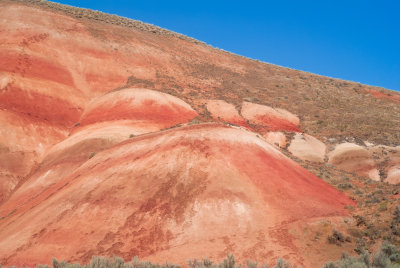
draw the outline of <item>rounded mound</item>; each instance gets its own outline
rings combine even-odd
[[[274,108],[267,106],[253,103],[249,102],[243,102],[241,112],[242,116],[253,124],[256,125],[260,125],[264,130],[269,131],[289,131],[298,132],[300,131],[298,127],[299,123],[299,118],[295,115],[283,109],[278,108]]]
[[[293,155],[303,160],[306,160],[314,162],[324,162],[326,151],[326,145],[322,142],[315,138],[307,134],[296,133],[294,139],[292,140],[288,149]]]
[[[388,172],[386,182],[390,183],[391,184],[400,184],[400,165],[396,166],[394,166],[389,169]]]
[[[80,126],[109,121],[119,121],[123,120],[132,122],[139,128],[148,129],[148,132],[155,131],[182,123],[186,123],[198,115],[191,107],[191,106],[182,100],[171,95],[157,91],[139,88],[127,88],[106,94],[92,101],[86,108],[80,120]]]
[[[8,203],[15,204],[23,204],[35,196],[48,186],[56,183],[65,176],[73,171],[89,159],[93,157],[98,153],[112,146],[135,136],[137,129],[129,125],[117,124],[112,124],[99,127],[98,125],[92,125],[72,135],[66,139],[52,147],[45,155],[42,162],[33,175],[28,178],[10,198]]]
[[[21,204],[8,201],[0,207],[0,216],[8,215],[0,223],[0,248],[4,249],[0,254],[0,258],[7,263],[19,264],[23,260],[25,264],[46,263],[53,257],[75,261],[86,262],[94,255],[119,255],[127,259],[137,256],[159,262],[185,263],[189,258],[208,256],[213,259],[221,259],[227,252],[234,253],[240,260],[251,259],[267,261],[287,253],[293,261],[302,263],[301,254],[291,241],[291,237],[286,228],[282,227],[285,223],[304,220],[316,217],[346,215],[345,204],[354,205],[354,202],[282,154],[250,131],[212,124],[188,126],[134,137],[97,154],[69,174],[65,174],[54,183],[45,187],[33,197]]]
[[[207,109],[211,114],[214,120],[225,122],[240,126],[248,127],[245,120],[240,116],[234,105],[226,102],[227,101],[221,100],[207,100],[206,105]]]
[[[367,148],[361,146],[353,143],[343,143],[336,146],[333,151],[328,154],[329,158],[329,163],[334,165],[344,170],[351,172],[355,172],[361,175],[367,176],[374,180],[379,180],[379,175],[374,160],[372,159],[372,155]]]

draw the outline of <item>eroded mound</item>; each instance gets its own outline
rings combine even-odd
[[[372,157],[372,153],[366,148],[362,146],[352,143],[343,143],[336,146],[333,151],[328,154],[329,158],[328,162],[344,170],[358,173],[358,174],[367,176],[374,180],[380,181],[379,172],[376,167],[376,163],[374,161]]]
[[[127,88],[106,94],[93,100],[86,108],[80,120],[80,127],[92,124],[113,121],[126,121],[137,128],[139,132],[143,133],[157,131],[161,129],[170,127],[182,123],[186,123],[198,115],[191,107],[191,106],[180,99],[168,94],[143,88]]]
[[[264,136],[267,142],[275,146],[280,147],[282,148],[286,146],[287,142],[287,140],[286,135],[282,132],[267,132]]]
[[[347,215],[343,206],[354,202],[289,159],[251,132],[219,125],[207,125],[195,125],[132,138],[97,154],[79,167],[53,179],[53,183],[38,189],[36,195],[24,200],[9,200],[0,207],[1,216],[8,215],[0,223],[0,248],[4,249],[0,254],[0,260],[5,264],[21,264],[47,263],[52,256],[62,259],[85,262],[93,255],[120,255],[127,259],[137,255],[155,261],[184,263],[188,258],[208,256],[214,259],[221,259],[228,251],[243,259],[255,259],[268,262],[279,256],[287,255],[298,263],[305,263],[298,249],[290,242],[291,236],[283,226],[287,223],[316,217]],[[284,241],[278,238],[286,235]]]
[[[211,113],[212,118],[217,121],[229,123],[240,126],[248,127],[246,121],[242,118],[244,117],[240,116],[234,105],[233,105],[222,100],[207,100],[206,103],[207,110]]]
[[[309,135],[305,134],[296,133],[293,140],[292,140],[288,149],[293,155],[303,160],[306,160],[314,162],[324,162],[326,151],[326,145],[314,137]]]
[[[127,259],[135,255],[156,261],[185,263],[187,259],[206,256],[220,261],[228,251],[242,260],[249,259],[271,263],[275,257],[284,257],[306,267],[316,267],[342,251],[353,252],[351,245],[326,249],[326,236],[316,242],[318,231],[327,235],[326,222],[342,220],[343,206],[353,202],[266,144],[258,135],[285,151],[295,131],[303,130],[322,141],[327,137],[352,136],[377,144],[376,148],[362,146],[343,154],[339,145],[328,157],[337,167],[393,183],[399,182],[399,148],[392,147],[398,145],[399,95],[372,87],[318,76],[246,59],[184,38],[141,23],[70,8],[56,11],[49,2],[41,1],[0,1],[0,161],[0,263],[13,265],[49,263],[52,257],[84,262],[94,255],[120,255]],[[216,121],[244,126],[256,133],[216,125],[204,125],[176,128],[196,118],[192,123]],[[307,230],[317,220],[321,228]],[[299,146],[307,152],[311,150],[308,143],[306,147]],[[329,144],[331,149],[343,140]],[[379,144],[391,145],[384,149]]]
[[[46,122],[41,122],[26,116],[0,109],[0,173],[0,204],[7,199],[15,188],[40,162],[47,149],[60,140],[67,136],[67,131],[62,128],[49,126]]]
[[[390,167],[387,173],[387,182],[393,184],[399,184],[400,182],[400,165]]]
[[[242,116],[253,124],[260,126],[262,130],[267,131],[292,131],[296,132],[300,131],[298,127],[300,122],[298,117],[291,113],[286,110],[278,108],[274,108],[267,106],[249,102],[243,102],[241,112]]]

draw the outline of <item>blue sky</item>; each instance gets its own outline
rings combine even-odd
[[[288,1],[283,0],[267,1],[211,1],[207,0],[197,1],[150,1],[122,0],[118,1],[84,0],[61,0],[56,2],[97,10],[143,21],[196,38],[213,46],[238,54],[278,65],[323,75],[387,88],[400,91],[400,1],[392,0],[360,1],[356,0]]]

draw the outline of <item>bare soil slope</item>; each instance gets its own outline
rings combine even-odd
[[[149,25],[107,14],[64,6],[40,0],[20,1],[0,1],[0,263],[11,265],[49,263],[52,257],[74,261],[86,262],[94,255],[120,255],[127,259],[136,255],[156,261],[184,263],[190,258],[207,256],[221,260],[227,252],[234,253],[242,261],[249,259],[270,263],[280,256],[307,267],[316,267],[330,258],[338,258],[342,252],[322,253],[298,231],[304,228],[319,228],[327,222],[342,224],[349,214],[344,208],[357,205],[353,201],[284,155],[290,155],[283,147],[290,145],[291,138],[299,132],[307,132],[315,144],[333,137],[339,144],[346,136],[388,146],[396,157],[400,135],[400,95],[383,89],[327,78],[251,60],[213,48],[193,39]],[[398,159],[387,160],[382,152],[371,165],[394,182],[398,181]],[[314,146],[303,146],[299,155],[315,155]],[[281,152],[268,144],[263,136],[275,141],[278,136]],[[318,148],[318,162],[329,161]],[[366,171],[364,167],[353,170],[351,164],[345,165],[351,171]]]
[[[221,125],[199,124],[136,137],[97,154],[77,167],[72,163],[63,165],[63,175],[51,176],[51,172],[60,172],[60,168],[53,165],[41,170],[21,187],[13,195],[1,208],[0,214],[5,215],[16,209],[13,214],[2,221],[0,230],[2,254],[1,258],[5,264],[31,264],[47,262],[52,255],[64,259],[87,262],[94,254],[109,255],[117,254],[127,259],[138,256],[160,262],[169,261],[183,264],[189,258],[207,256],[216,259],[223,258],[228,250],[240,259],[256,259],[265,263],[284,255],[296,263],[308,264],[294,244],[284,224],[326,216],[346,216],[344,205],[355,205],[351,200],[283,155],[273,147],[250,132]],[[40,183],[46,177],[45,183]]]

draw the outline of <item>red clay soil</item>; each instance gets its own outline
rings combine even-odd
[[[275,109],[271,107],[263,105],[253,103],[249,102],[243,102],[241,110],[241,113],[244,118],[250,121],[250,123],[257,126],[256,129],[261,132],[272,131],[281,131],[300,132],[298,125],[299,125],[299,118],[295,115],[283,109]]]
[[[275,100],[264,84],[289,80],[286,76],[298,77],[299,72],[248,60],[186,39],[132,27],[128,28],[94,20],[81,19],[58,12],[9,1],[0,1],[0,135],[0,263],[4,265],[33,265],[37,263],[50,263],[52,257],[85,263],[94,255],[119,255],[127,260],[136,255],[157,262],[185,263],[189,259],[207,256],[217,261],[222,259],[227,252],[232,253],[241,261],[248,259],[270,263],[280,256],[307,267],[314,267],[313,256],[305,256],[298,245],[304,242],[294,240],[287,225],[346,216],[345,205],[354,205],[353,201],[286,157],[254,133],[247,130],[215,124],[185,125],[197,116],[201,122],[220,121],[217,114],[208,113],[201,100],[223,100],[231,108],[240,107],[247,97],[257,94],[264,104]],[[249,117],[232,113],[227,122],[247,126],[242,116],[263,133],[273,130],[299,131],[298,116],[280,109],[275,103],[272,115],[251,112]],[[291,113],[290,105],[278,100]]]
[[[154,261],[184,263],[189,258],[206,256],[220,260],[228,252],[234,253],[240,260],[253,259],[269,263],[281,255],[297,263],[307,265],[309,260],[304,260],[286,230],[279,227],[283,224],[325,216],[346,216],[345,205],[354,205],[354,202],[285,156],[251,132],[220,125],[208,124],[183,127],[157,133],[138,136],[96,154],[78,167],[64,162],[63,171],[58,170],[58,176],[52,176],[50,184],[40,183],[40,176],[33,175],[26,185],[18,189],[9,200],[0,207],[0,215],[5,217],[0,223],[0,262],[6,265],[32,265],[36,263],[49,263],[52,257],[74,261],[86,262],[94,255],[119,255],[127,259],[136,256]],[[56,165],[47,167],[44,177],[60,167]],[[36,185],[35,195],[28,194],[28,188]]]
[[[380,180],[379,173],[377,169],[377,165],[374,160],[372,152],[366,148],[356,144],[352,143],[343,143],[337,145],[328,155],[329,159],[328,162],[342,169],[347,171],[356,173],[364,176],[368,176],[372,179],[378,181]]]
[[[176,125],[182,123],[186,123],[198,115],[187,103],[175,97],[165,93],[139,88],[128,88],[106,94],[101,97],[94,100],[88,105],[80,120],[80,126],[84,126],[90,124],[108,121],[129,120],[136,124],[143,124],[150,125],[158,130]]]
[[[375,98],[380,99],[386,99],[398,102],[400,102],[400,95],[396,94],[390,94],[386,92],[376,91],[378,90],[367,89],[362,91],[370,94],[374,96]]]
[[[49,62],[48,58],[39,57],[34,54],[28,54],[26,50],[22,50],[22,52],[17,50],[10,50],[2,49],[0,52],[0,69],[5,72],[22,75],[22,77],[42,79],[59,83],[71,86],[73,86],[73,80],[71,75],[66,68],[61,66],[55,62]],[[26,43],[22,42],[19,46],[24,47]]]
[[[209,111],[213,119],[218,122],[223,122],[245,127],[249,129],[250,129],[246,122],[243,118],[244,117],[240,116],[234,105],[226,102],[223,100],[207,100],[205,101],[207,110]]]
[[[36,121],[41,121],[47,124],[64,127],[68,127],[74,124],[78,120],[82,110],[74,105],[66,101],[32,91],[25,91],[11,85],[4,89],[0,97],[0,109],[9,111],[18,114],[22,114],[26,117],[31,118]],[[57,110],[57,114],[53,112]]]

